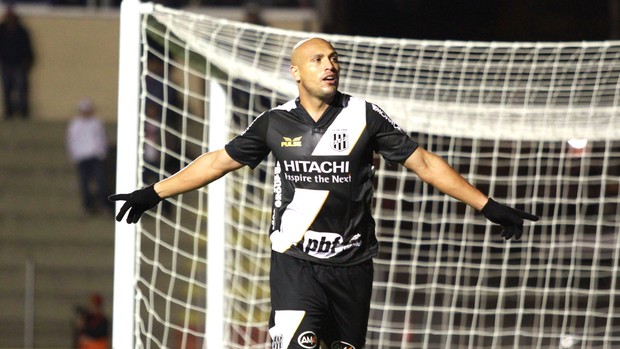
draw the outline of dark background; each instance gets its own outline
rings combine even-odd
[[[421,39],[452,40],[508,41],[561,41],[602,40],[618,38],[618,0],[589,0],[585,1],[559,0],[382,0],[378,1],[364,0],[332,0],[332,12],[339,18],[323,29],[328,32],[356,35],[397,37]]]
[[[264,9],[271,7],[315,7],[324,33],[437,40],[513,41],[594,41],[620,38],[620,0],[150,0],[171,7],[200,6],[244,6],[250,3],[256,3]],[[81,6],[94,2],[87,0],[13,0],[3,2],[32,3],[45,3],[57,6]],[[106,0],[113,6],[118,6],[121,0]],[[105,0],[95,0],[96,4],[104,4]]]

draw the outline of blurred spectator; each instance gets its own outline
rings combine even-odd
[[[262,9],[260,5],[255,2],[248,2],[245,6],[244,22],[259,25],[266,26],[268,25],[264,20],[262,16]]]
[[[24,26],[11,5],[9,5],[6,10],[2,23],[0,23],[0,60],[4,98],[5,118],[9,119],[16,113],[20,113],[23,118],[27,118],[29,114],[28,85],[28,76],[34,61],[34,54],[28,29]]]
[[[96,114],[93,102],[86,98],[79,102],[76,116],[70,121],[66,136],[66,144],[69,157],[77,166],[79,178],[79,183],[82,201],[82,207],[87,214],[92,214],[96,212],[96,202],[109,212],[113,212],[113,206],[107,199],[109,192],[105,162],[108,151],[108,141],[104,124]],[[91,185],[92,181],[96,186],[96,194],[91,193]]]
[[[93,293],[90,298],[90,302],[88,308],[78,307],[76,309],[77,314],[76,333],[76,349],[108,349],[110,345],[110,327],[109,320],[103,310],[103,297],[97,293]]]

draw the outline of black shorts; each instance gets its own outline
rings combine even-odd
[[[353,266],[342,267],[317,264],[273,251],[271,257],[270,283],[271,287],[271,303],[270,332],[273,349],[287,349],[291,348],[318,349],[322,340],[329,349],[360,349],[364,346],[367,329],[373,278],[373,261],[369,260]]]

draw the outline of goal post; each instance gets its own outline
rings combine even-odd
[[[129,192],[134,190],[139,182],[138,171],[138,154],[140,91],[139,78],[140,74],[141,28],[141,17],[152,9],[152,4],[142,4],[137,0],[123,0],[121,6],[119,49],[120,54],[119,67],[117,141],[117,164],[116,189],[120,192]],[[113,310],[114,318],[112,331],[113,335],[112,344],[113,348],[128,348],[134,346],[134,327],[135,321],[134,304],[135,298],[136,232],[135,226],[121,222],[117,222],[115,228],[114,284]]]
[[[206,342],[208,348],[214,348],[221,347],[224,342],[224,321],[224,306],[223,302],[225,289],[225,275],[223,266],[225,265],[225,227],[226,207],[221,203],[226,196],[226,180],[219,180],[209,185],[208,205],[210,217],[208,223],[209,240],[207,253],[208,259],[207,280],[209,287],[207,294],[207,307],[208,311],[206,325],[209,335]],[[227,98],[224,90],[217,82],[213,81],[209,85],[210,106],[209,115],[218,116],[210,119],[212,124],[209,129],[209,143],[210,149],[219,149],[224,147],[227,140],[226,135],[223,131],[226,127],[226,119],[227,113],[226,102]]]
[[[620,42],[500,43],[414,40],[318,34],[258,26],[131,0],[124,0],[122,9],[119,97],[119,145],[118,190],[126,192],[168,176],[206,151],[218,148],[245,129],[262,112],[296,96],[296,87],[288,72],[290,50],[299,40],[318,35],[330,40],[339,52],[342,91],[375,102],[421,145],[443,157],[469,181],[499,201],[541,216],[539,223],[527,224],[521,241],[503,241],[497,227],[469,207],[436,191],[399,165],[390,164],[377,157],[373,208],[379,244],[366,348],[605,348],[620,347],[620,236]],[[117,224],[116,236],[114,326],[114,348],[268,348],[270,225],[274,170],[270,156],[254,170],[242,168],[202,189],[169,199],[144,215],[138,225]]]

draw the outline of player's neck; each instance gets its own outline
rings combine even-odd
[[[322,98],[300,95],[300,103],[313,120],[317,122],[333,101],[336,95],[326,98]]]

